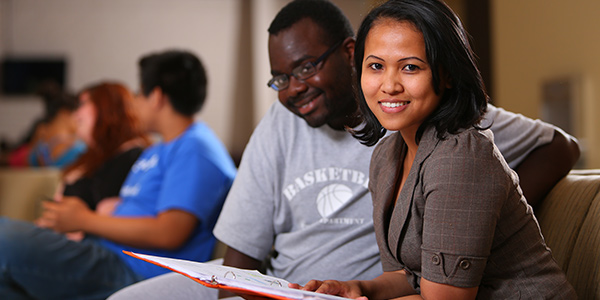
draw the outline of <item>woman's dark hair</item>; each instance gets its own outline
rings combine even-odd
[[[440,87],[441,76],[448,76],[452,87],[444,91],[438,107],[421,125],[417,132],[416,141],[418,143],[425,129],[434,125],[441,140],[446,133],[455,133],[462,128],[475,127],[481,129],[478,125],[486,111],[488,99],[481,75],[475,61],[475,56],[470,46],[467,35],[457,15],[442,1],[434,0],[391,0],[374,9],[365,17],[358,30],[354,56],[357,75],[356,80],[357,96],[361,112],[365,121],[365,126],[352,134],[364,144],[370,146],[374,145],[385,135],[386,131],[369,108],[365,100],[361,85],[362,68],[365,48],[365,41],[370,30],[378,20],[387,19],[398,21],[407,21],[414,25],[423,35],[427,60],[432,71],[432,84],[436,94],[441,94]]]

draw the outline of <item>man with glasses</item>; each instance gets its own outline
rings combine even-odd
[[[331,47],[314,61],[309,61],[298,66],[292,69],[292,73],[288,74],[280,74],[275,76],[270,80],[268,81],[267,86],[277,91],[285,90],[289,85],[290,76],[293,76],[300,80],[308,79],[309,78],[318,72],[317,67],[321,62],[339,46],[341,45],[342,41],[339,41]]]
[[[278,92],[279,102],[273,105],[255,130],[245,151],[236,177],[214,231],[215,236],[228,246],[223,264],[241,268],[256,269],[292,282],[304,284],[311,279],[333,279],[343,280],[373,278],[382,273],[372,222],[372,205],[368,187],[369,164],[373,148],[364,146],[343,129],[360,126],[357,105],[353,97],[352,76],[354,44],[353,31],[347,19],[339,9],[328,1],[316,0],[292,1],[278,13],[270,26],[268,44],[272,78],[267,85]],[[178,274],[169,274],[136,285],[115,295],[110,299],[216,298],[216,291],[208,289]],[[570,154],[565,152],[564,157],[572,165]],[[528,145],[516,145],[514,153]],[[537,137],[540,132],[524,131]],[[546,126],[539,130],[547,134]],[[510,125],[514,120],[499,124]],[[494,111],[499,115],[505,111]]]

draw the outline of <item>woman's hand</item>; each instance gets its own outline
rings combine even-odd
[[[361,300],[367,300],[368,298],[363,296],[360,285],[359,281],[354,280],[350,281],[344,281],[328,280],[324,281],[314,280],[310,280],[304,287],[294,283],[290,283],[288,287],[308,291],[313,291],[319,293],[334,295]]]
[[[376,278],[371,280],[365,280],[337,281],[333,280],[321,281],[314,280],[310,281],[303,287],[296,284],[290,284],[289,287],[310,291],[314,291],[318,293],[330,294],[350,298],[362,300],[367,300],[367,297],[374,299],[394,299],[402,297],[402,299],[422,299],[407,281],[405,270],[399,270],[397,271],[385,272]]]
[[[44,201],[42,204],[44,210],[41,216],[36,223],[39,227],[49,228],[62,233],[77,231],[82,229],[81,223],[82,224],[90,214],[94,214],[82,200],[78,197],[64,196],[60,202],[52,201]]]

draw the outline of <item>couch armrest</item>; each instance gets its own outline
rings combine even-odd
[[[4,216],[16,219],[32,221],[39,216],[40,210],[40,201],[46,197],[52,197],[57,186],[60,180],[60,170],[55,168],[30,168],[16,169],[2,168],[0,171],[0,216]]]
[[[600,299],[600,170],[574,170],[564,178],[554,187],[541,204],[535,211],[543,235],[547,244],[552,251],[553,256],[566,275],[568,280],[574,287],[580,299]]]

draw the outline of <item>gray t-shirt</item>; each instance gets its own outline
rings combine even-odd
[[[304,284],[311,279],[372,279],[382,273],[378,249],[373,231],[371,196],[368,192],[368,180],[369,162],[373,148],[362,145],[347,132],[334,130],[327,126],[312,128],[302,119],[294,115],[277,102],[271,108],[255,130],[245,150],[238,173],[214,231],[217,238],[229,246],[258,260],[263,260],[273,247],[277,255],[269,260],[272,267],[267,273],[297,283]]]
[[[237,176],[230,191],[214,231],[216,237],[229,246],[258,260],[264,260],[273,248],[277,255],[269,259],[271,267],[266,273],[303,285],[310,279],[335,279],[339,280],[372,279],[382,273],[372,220],[372,204],[368,188],[369,164],[373,147],[365,147],[345,131],[336,131],[327,126],[312,128],[277,102],[271,108],[255,130],[245,150]],[[496,142],[502,153],[510,158],[509,165],[513,168],[534,148],[552,140],[554,126],[501,110],[490,105],[486,117],[494,119],[493,128]],[[483,125],[490,124],[488,119]]]
[[[540,120],[534,120],[526,117],[520,114],[516,114],[488,104],[488,109],[482,125],[487,126],[493,121],[491,129],[494,134],[494,142],[512,169],[518,166],[531,151],[540,146],[551,142],[553,138],[555,130],[561,130],[556,127]]]

